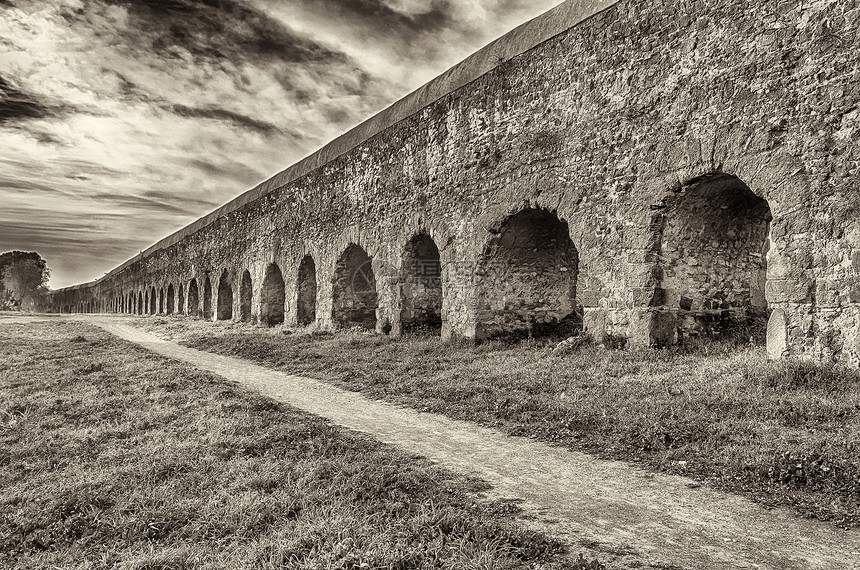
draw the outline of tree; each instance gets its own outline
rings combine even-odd
[[[13,251],[0,254],[0,309],[15,309],[19,310],[25,305],[34,306],[47,290],[50,271],[44,259],[36,252]]]

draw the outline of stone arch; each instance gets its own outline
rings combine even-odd
[[[316,319],[316,308],[317,288],[316,267],[315,262],[312,256],[306,255],[302,260],[298,269],[297,290],[297,321],[300,326],[306,326],[314,323]]]
[[[442,322],[442,274],[439,250],[434,241],[429,235],[421,233],[412,237],[406,245],[402,257],[401,276],[402,284],[401,288],[402,306],[400,318],[402,328],[406,332],[420,328],[427,328],[441,332]]]
[[[233,317],[233,288],[230,281],[230,277],[226,268],[222,273],[219,279],[216,318],[218,320],[231,320]]]
[[[184,295],[184,289],[180,281],[179,285],[176,289],[177,299],[176,312],[179,314],[186,314],[185,302]]]
[[[154,316],[157,312],[157,293],[156,288],[152,285],[150,292],[150,300],[149,313]]]
[[[240,299],[239,308],[239,320],[248,322],[252,320],[252,303],[253,287],[251,275],[249,270],[245,270],[242,275],[239,294]]]
[[[175,292],[174,287],[172,283],[170,283],[167,288],[166,299],[166,314],[169,315],[173,314],[175,307]]]
[[[713,173],[690,180],[663,202],[663,224],[661,229],[659,253],[660,287],[657,291],[663,306],[674,314],[675,331],[670,332],[679,340],[689,336],[718,335],[727,327],[740,323],[765,323],[769,313],[765,292],[771,213],[768,201],[758,196],[738,177],[723,173]]]
[[[581,317],[577,312],[576,291],[579,262],[578,252],[570,236],[568,224],[553,211],[537,208],[526,208],[506,219],[487,245],[476,266],[476,336],[479,340],[499,336],[521,336],[571,335],[581,328]]]
[[[285,284],[281,270],[276,263],[272,263],[267,266],[264,277],[261,293],[261,305],[260,322],[267,326],[274,326],[284,323],[285,301]]]
[[[196,278],[192,278],[189,283],[188,290],[188,313],[195,317],[200,315],[200,307],[199,290]]]
[[[371,259],[361,246],[354,244],[350,244],[338,260],[335,269],[333,284],[332,316],[335,323],[340,326],[359,326],[373,330],[376,326],[376,312],[378,301],[376,282]]]
[[[204,280],[203,301],[203,317],[206,319],[212,319],[213,315],[212,306],[213,291],[209,274],[207,273]]]

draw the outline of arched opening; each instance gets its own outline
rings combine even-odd
[[[239,317],[241,321],[252,321],[252,282],[249,270],[244,270],[240,284],[240,296]]]
[[[188,291],[188,313],[191,315],[196,317],[200,315],[200,305],[198,285],[194,277],[190,281]]]
[[[175,293],[173,285],[169,284],[167,289],[166,298],[166,313],[169,315],[173,314],[175,307]]]
[[[676,314],[678,340],[701,335],[718,336],[740,324],[753,326],[753,336],[764,335],[768,313],[765,291],[771,212],[767,201],[755,195],[749,187],[735,176],[718,173],[697,178],[684,185],[676,195],[666,201],[659,260],[662,271],[662,294],[664,306]]]
[[[441,331],[442,323],[442,277],[439,251],[433,239],[424,233],[412,238],[407,244],[402,257],[402,301],[401,322],[404,332],[423,330]]]
[[[142,292],[138,292],[137,311],[137,315],[142,315],[144,312],[144,300]]]
[[[283,279],[282,272],[276,264],[272,263],[267,267],[263,283],[261,295],[261,323],[267,326],[274,326],[284,323],[285,289],[285,283]]]
[[[361,247],[352,243],[341,256],[336,265],[333,283],[333,310],[332,315],[335,323],[341,326],[359,326],[371,329],[375,328],[376,324],[377,293],[374,273],[371,259]]]
[[[211,320],[213,315],[212,312],[212,287],[210,278],[208,274],[206,274],[204,282],[203,301],[203,317],[208,320]]]
[[[180,281],[180,285],[176,288],[177,298],[176,312],[179,314],[185,314],[186,310],[184,302],[184,290]]]
[[[217,306],[217,312],[216,316],[217,320],[231,320],[233,316],[233,292],[229,277],[227,270],[224,270],[219,279]]]
[[[157,314],[164,314],[166,311],[165,293],[164,288],[159,288],[158,297],[158,307]]]
[[[476,338],[483,339],[499,336],[570,336],[581,329],[581,318],[576,309],[576,287],[578,271],[578,253],[570,237],[568,223],[549,210],[529,208],[521,211],[507,220],[496,235],[491,239],[479,261],[476,274]]]
[[[157,293],[155,287],[152,287],[150,293],[150,302],[149,313],[154,316],[157,312]]]
[[[316,318],[316,304],[317,290],[316,267],[313,259],[310,255],[306,255],[303,259],[299,267],[298,274],[297,289],[298,293],[297,300],[297,321],[300,326],[306,326],[315,322]]]

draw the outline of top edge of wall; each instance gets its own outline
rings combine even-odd
[[[98,279],[91,282],[55,290],[68,291],[90,287],[112,277],[129,266],[159,250],[169,247],[209,225],[215,221],[315,170],[342,156],[386,129],[407,118],[495,69],[508,60],[521,55],[621,1],[617,0],[568,0],[517,27],[493,41],[435,78],[291,166],[233,199],[215,210],[161,240]]]

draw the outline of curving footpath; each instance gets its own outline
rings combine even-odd
[[[800,519],[786,509],[768,510],[744,498],[701,487],[691,487],[692,481],[682,477],[653,474],[621,462],[599,460],[587,455],[504,434],[472,424],[372,400],[313,379],[289,375],[238,359],[199,351],[166,341],[109,317],[77,317],[163,356],[183,361],[256,390],[268,396],[435,461],[452,470],[477,476],[493,484],[492,497],[520,500],[525,516],[522,520],[570,542],[574,553],[581,549],[593,550],[612,568],[635,567],[709,569],[860,569],[860,532],[839,530],[819,521]]]

